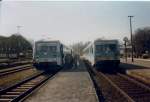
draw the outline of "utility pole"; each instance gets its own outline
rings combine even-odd
[[[20,34],[20,28],[23,26],[17,26],[17,34]]]
[[[130,21],[130,28],[131,40],[131,48],[132,46],[131,50],[132,62],[134,62],[133,53],[133,41],[132,28],[132,18],[135,16],[128,16]]]
[[[21,46],[19,41],[18,40],[18,45],[17,56],[19,60],[20,50],[21,52],[20,47]],[[18,25],[17,28],[17,34],[20,35],[20,28],[23,27]]]

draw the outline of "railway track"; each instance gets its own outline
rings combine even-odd
[[[125,75],[117,73],[118,74],[103,74],[108,78],[120,89],[124,92],[125,92],[125,94],[131,98],[132,102],[150,102],[150,87],[146,86],[143,84]]]
[[[31,69],[32,68],[31,65],[22,65],[24,66],[20,66],[16,68],[11,68],[13,69],[10,68],[6,70],[0,71],[0,77],[3,76],[14,73],[25,70]]]
[[[29,64],[33,63],[30,61],[15,61],[13,62],[0,62],[0,69],[2,69],[2,70],[6,68],[16,67],[19,66]]]
[[[22,101],[31,93],[37,88],[45,82],[55,74],[46,74],[45,76],[44,72],[42,72],[38,74],[33,76],[18,83],[7,88],[0,91],[0,102],[18,102]]]
[[[98,72],[94,70],[94,74],[95,73],[97,77],[96,79],[98,84],[100,84],[100,86],[103,92],[102,92],[105,98],[108,102],[110,101],[111,102],[150,102],[150,87],[147,86],[127,76],[122,74],[116,73],[118,74],[106,74],[105,72],[105,74],[101,72]]]
[[[85,62],[87,65],[87,66],[89,73],[91,73],[98,87],[101,91],[105,101],[108,102],[150,102],[150,87],[140,82],[133,78],[123,74],[118,73],[116,74],[109,74],[96,71],[89,63]]]

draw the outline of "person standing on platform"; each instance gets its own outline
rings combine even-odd
[[[75,55],[74,58],[74,66],[76,69],[79,65],[79,59],[78,55]]]

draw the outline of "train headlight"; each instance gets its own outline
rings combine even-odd
[[[100,57],[96,57],[95,60],[95,62],[100,61],[102,59]]]
[[[39,59],[34,60],[38,63],[39,63]]]

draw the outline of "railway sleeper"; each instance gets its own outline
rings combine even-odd
[[[11,95],[7,94],[5,95],[1,95],[0,98],[14,98],[20,95]]]
[[[138,84],[138,86],[136,83],[132,82],[130,82],[130,79],[129,81],[124,83],[120,83],[119,81],[117,82],[112,81],[114,82],[114,83],[123,89],[126,88],[124,89],[128,88],[126,89],[131,89],[131,90],[136,88],[137,89],[141,89],[142,87],[142,90],[148,91],[150,90],[148,90],[144,87]]]
[[[6,94],[15,95],[16,94],[17,95],[23,93],[21,92],[15,92],[17,91],[13,92],[15,91],[9,91],[11,92],[6,92]]]
[[[120,74],[119,75],[125,79],[129,80],[128,81],[128,82],[132,82],[134,84],[140,87],[141,88],[145,89],[143,90],[148,90],[150,93],[150,87],[147,86],[142,83],[141,83],[134,79],[128,76],[127,76]]]
[[[99,75],[98,76],[97,78],[102,82],[104,83],[101,84],[103,88],[102,87],[102,91],[106,91],[102,94],[104,94],[104,97],[108,97],[109,98],[110,96],[110,99],[106,99],[110,102],[135,102],[124,92],[112,81],[107,77],[103,73],[99,72],[95,74]],[[108,87],[107,88],[104,86],[108,85]],[[109,90],[107,89],[111,89],[111,91]],[[110,95],[113,94],[113,96]]]
[[[127,83],[129,84],[125,83],[127,84],[116,82],[115,84],[119,85],[120,86],[128,87],[129,88],[138,87],[138,86],[131,84]]]
[[[27,86],[20,86],[16,88],[20,89],[18,88],[23,89],[33,88],[30,86],[31,87]]]
[[[13,89],[12,91],[21,92],[23,92],[29,89]]]
[[[136,96],[131,97],[134,98],[132,99],[136,101],[134,102],[149,102],[149,97],[143,96],[144,97]]]
[[[21,85],[21,87],[33,87],[35,85],[28,85],[24,84],[26,85]]]
[[[24,85],[35,85],[35,83],[31,82],[27,82],[29,83],[25,83]]]
[[[1,100],[0,98],[0,102],[8,102],[14,100],[12,99],[8,99],[2,98]]]
[[[127,93],[131,92],[132,93],[149,93],[149,91],[143,89],[137,88],[130,88],[124,87],[120,87],[120,89],[121,89],[127,92]]]
[[[138,87],[130,87],[130,84],[129,86],[119,85],[118,85],[121,89],[134,90],[138,90],[147,91],[143,89]]]
[[[150,97],[150,93],[144,92],[128,92],[127,94],[131,96],[135,96],[139,97],[148,96]]]

